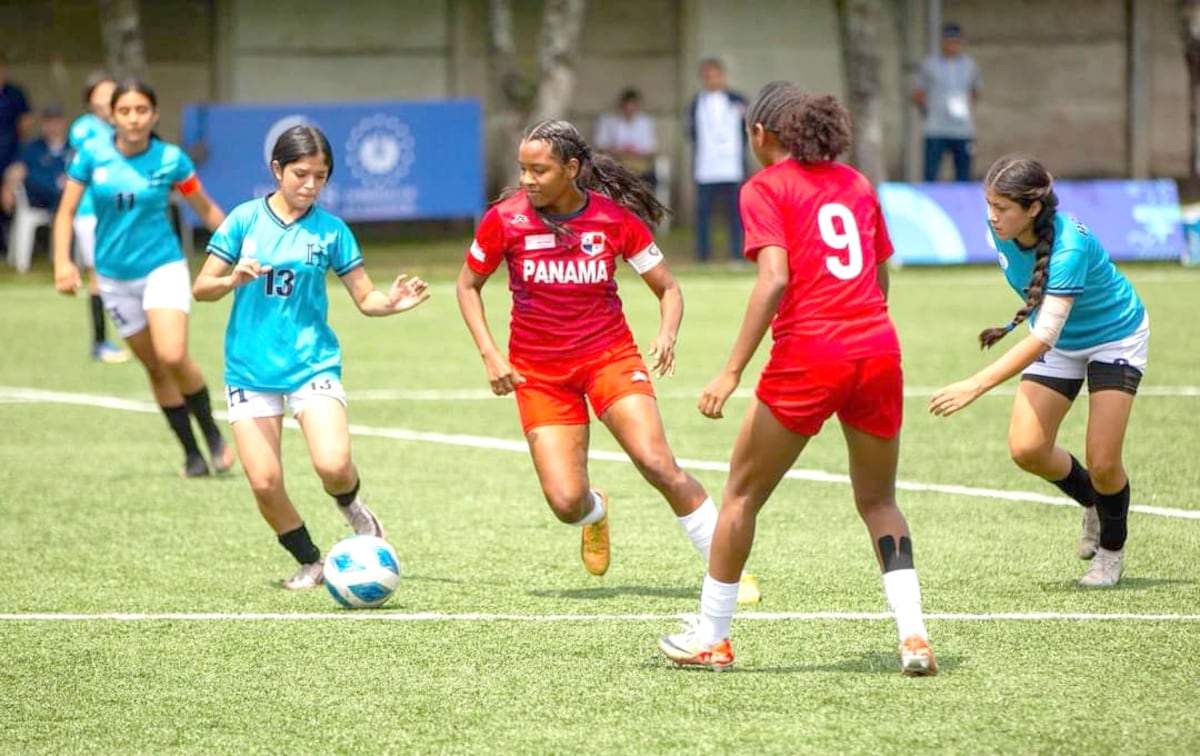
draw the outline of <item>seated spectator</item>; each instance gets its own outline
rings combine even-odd
[[[596,149],[611,156],[654,187],[657,182],[654,169],[654,163],[658,148],[655,124],[653,118],[641,110],[641,95],[636,88],[627,88],[620,94],[616,111],[604,113],[597,119],[593,144]]]
[[[31,206],[52,211],[56,209],[66,180],[66,166],[68,158],[67,124],[63,110],[58,106],[47,106],[40,114],[40,136],[22,146],[15,161],[5,170],[3,180],[3,206],[5,211],[11,213],[15,203],[15,186],[23,182],[26,194]]]

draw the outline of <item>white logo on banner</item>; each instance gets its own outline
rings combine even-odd
[[[362,119],[351,131],[346,144],[346,152],[350,169],[354,176],[366,186],[376,188],[395,186],[406,177],[415,159],[415,141],[408,125],[396,117],[383,114],[377,114]]]

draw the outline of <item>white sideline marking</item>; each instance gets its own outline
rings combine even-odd
[[[23,613],[0,614],[0,622],[74,622],[97,621],[135,622],[154,621],[285,621],[330,620],[416,622],[521,622],[542,623],[565,622],[638,622],[684,620],[694,615],[686,614],[567,614],[449,613],[431,612],[403,613],[367,610],[297,613]],[[928,613],[923,616],[928,620],[961,621],[1105,621],[1200,622],[1200,614],[1079,613],[1073,612],[1023,612],[1019,613]],[[893,619],[892,613],[876,612],[750,612],[737,613],[737,621],[882,621]]]
[[[382,428],[350,424],[350,432],[355,435],[524,453],[528,451],[526,442],[522,441],[464,434],[449,434],[394,428]],[[103,396],[0,386],[0,399],[19,399],[159,414],[159,408],[152,402]],[[941,493],[952,495],[1019,502],[1029,502],[1074,508],[1079,506],[1069,498],[1033,492],[992,489],[950,484],[937,484],[898,480],[895,487],[902,490]],[[793,469],[784,475],[788,479],[827,483],[850,484],[848,475],[809,469]],[[1134,504],[1129,507],[1131,512],[1181,519],[1200,520],[1200,511]],[[728,463],[680,458],[678,462],[684,468],[728,473]],[[623,463],[629,463],[626,453],[591,449],[587,456],[592,460]],[[295,420],[285,419],[284,426],[295,429],[299,427]],[[225,417],[225,412],[217,411],[213,414],[220,419]]]

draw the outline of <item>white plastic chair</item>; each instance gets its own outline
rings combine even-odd
[[[53,211],[32,207],[29,202],[23,182],[18,182],[14,189],[15,205],[9,231],[7,262],[20,273],[27,272],[31,264],[37,228],[49,225],[53,222]]]
[[[655,157],[654,167],[656,182],[656,199],[665,206],[670,208],[670,183],[671,179],[670,160],[668,156],[660,153]],[[671,226],[672,214],[667,213],[657,228],[657,232],[665,236],[670,230]]]

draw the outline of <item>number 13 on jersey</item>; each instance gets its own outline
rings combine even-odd
[[[820,234],[823,242],[832,249],[846,252],[845,256],[839,255],[826,256],[826,266],[831,273],[840,280],[851,280],[863,271],[863,254],[860,236],[854,214],[845,206],[838,203],[828,203],[819,208],[817,220]]]

